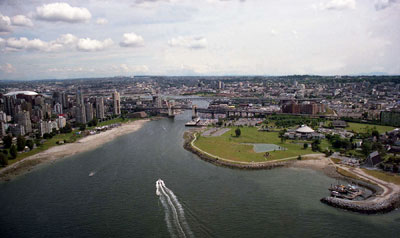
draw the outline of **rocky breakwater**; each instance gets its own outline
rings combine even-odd
[[[386,213],[392,211],[400,205],[400,193],[390,195],[387,199],[377,199],[377,197],[372,197],[366,200],[360,201],[355,201],[349,200],[333,197],[326,197],[321,199],[321,202],[339,208],[351,211],[356,212],[367,214]]]

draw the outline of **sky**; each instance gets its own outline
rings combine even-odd
[[[210,75],[281,75],[304,74],[327,75],[383,74],[400,75],[400,0],[213,0],[71,0],[65,1],[27,0],[0,0],[0,79],[59,79],[70,78],[148,75],[173,75],[177,76]]]

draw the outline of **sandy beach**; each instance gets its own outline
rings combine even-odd
[[[53,147],[47,150],[31,156],[24,159],[4,168],[0,169],[0,181],[9,180],[16,176],[24,173],[31,170],[35,165],[45,162],[50,162],[62,158],[76,154],[92,150],[106,143],[111,141],[120,136],[131,133],[140,129],[148,120],[139,120],[131,122],[122,125],[116,128],[97,134],[88,136],[81,139],[76,142]]]

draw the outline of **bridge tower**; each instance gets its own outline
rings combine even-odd
[[[197,106],[198,105],[192,105],[192,119],[193,119],[198,117]]]
[[[174,117],[175,115],[174,110],[173,103],[172,103],[168,101],[167,100],[168,113],[168,117]]]

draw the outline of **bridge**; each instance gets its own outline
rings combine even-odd
[[[188,107],[175,107],[169,106],[168,108],[162,107],[163,108],[155,107],[142,108],[130,109],[126,109],[123,111],[130,111],[137,110],[158,112],[159,113],[168,111],[168,116],[173,117],[176,110],[192,110],[192,118],[198,117],[198,113],[207,114],[211,114],[211,118],[215,118],[216,115],[220,114],[226,115],[226,118],[233,118],[237,117],[246,118],[256,118],[265,117],[271,115],[282,115],[301,116],[305,116],[313,118],[337,119],[337,116],[329,115],[323,115],[301,114],[296,114],[276,112],[266,111],[258,109],[246,109],[224,108],[197,108],[196,106]]]

